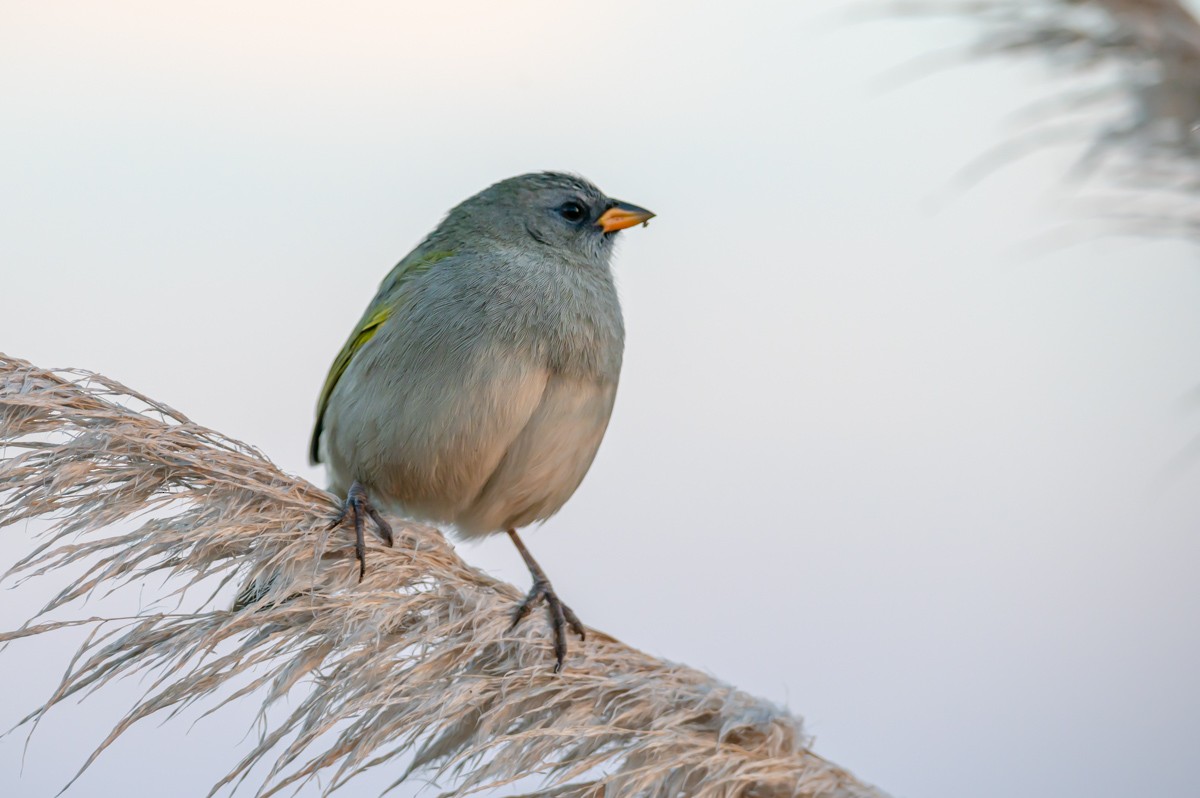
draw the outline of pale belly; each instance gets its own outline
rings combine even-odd
[[[607,427],[615,398],[616,384],[600,384],[593,380],[554,375],[549,378],[541,401],[528,422],[508,448],[481,492],[452,522],[464,536],[475,536],[506,529],[518,528],[549,517],[558,511],[576,490],[590,467]]]
[[[409,517],[452,525],[461,536],[474,537],[523,526],[552,516],[572,496],[590,467],[608,424],[617,385],[586,377],[569,377],[530,367],[508,369],[493,363],[485,379],[467,379],[472,388],[425,395],[398,385],[368,385],[370,377],[361,380],[341,397],[335,396],[325,444],[332,489],[343,496],[351,481],[361,481],[377,504]]]

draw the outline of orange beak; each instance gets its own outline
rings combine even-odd
[[[645,224],[656,215],[647,210],[631,204],[615,201],[613,205],[600,216],[596,223],[605,233],[611,233],[640,224]]]

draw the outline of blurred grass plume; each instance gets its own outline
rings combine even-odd
[[[924,58],[899,72],[907,78],[973,60],[1006,57],[1040,61],[1061,79],[1058,89],[1014,115],[1018,131],[963,170],[960,183],[970,185],[1011,162],[1050,146],[1074,145],[1082,151],[1069,175],[1078,186],[1093,179],[1117,195],[1091,198],[1086,206],[1107,220],[1112,230],[1132,234],[1200,236],[1200,23],[1187,4],[1176,0],[916,0],[884,3],[872,8],[888,17],[955,18],[971,23],[976,32],[968,45]]]

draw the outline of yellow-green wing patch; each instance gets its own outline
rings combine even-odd
[[[336,385],[354,356],[374,335],[391,314],[391,307],[383,306],[367,317],[339,352],[328,374],[319,398],[317,418],[310,445],[310,462],[314,464],[319,463],[319,441],[323,426],[323,420],[328,401]]]
[[[319,446],[325,412],[332,392],[357,352],[371,339],[390,316],[395,306],[395,297],[405,280],[423,272],[436,263],[451,256],[453,251],[440,250],[428,253],[415,259],[403,261],[394,268],[384,281],[378,294],[356,329],[337,356],[329,372],[319,398],[317,416],[310,444],[310,463],[315,464],[320,463]]]

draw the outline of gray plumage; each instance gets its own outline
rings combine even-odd
[[[616,207],[623,213],[621,227],[648,217],[650,212],[609,199],[584,179],[556,173],[522,175],[497,183],[455,207],[435,230],[387,276],[332,370],[322,398],[312,444],[313,458],[327,462],[332,489],[343,496],[358,481],[375,502],[413,518],[448,524],[467,537],[518,528],[554,515],[573,494],[593,461],[611,415],[622,362],[625,329],[609,263],[616,231],[604,229],[600,218]],[[575,220],[574,203],[585,215]]]

